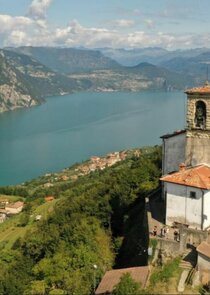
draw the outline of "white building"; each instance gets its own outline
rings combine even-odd
[[[171,225],[176,222],[189,225],[190,227],[204,230],[210,227],[210,152],[210,86],[207,82],[206,85],[186,90],[187,98],[186,130],[179,130],[161,137],[163,141],[162,172],[163,177],[160,179],[163,181],[162,190],[162,195],[165,202],[166,214],[166,224]],[[180,163],[184,164],[179,171]],[[203,162],[207,165],[202,165]]]
[[[23,208],[24,204],[24,202],[18,201],[17,202],[8,204],[5,207],[6,212],[7,210],[7,214],[16,214],[21,212]]]
[[[166,204],[166,224],[171,226],[175,223],[185,224],[192,228],[204,230],[210,227],[210,167],[206,165],[200,165],[193,167],[187,167],[183,164],[182,164],[179,171],[167,175],[162,177],[161,179],[164,183],[164,187]]]
[[[210,244],[204,241],[197,247],[198,258],[197,262],[199,274],[200,280],[203,284],[208,284],[210,280]]]

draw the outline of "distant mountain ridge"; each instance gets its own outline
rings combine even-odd
[[[135,52],[137,56],[140,52],[142,57],[149,56],[154,60],[165,60],[158,65],[152,64],[146,61],[141,62],[134,66],[123,66],[109,57],[105,57],[103,53],[98,50],[67,48],[33,47],[28,46],[16,48],[8,48],[0,50],[0,112],[11,110],[21,107],[28,107],[41,103],[46,96],[62,95],[80,91],[131,91],[154,90],[181,90],[195,85],[201,81],[201,73],[210,59],[210,52],[204,51],[207,49],[201,49],[185,51],[181,57],[182,51],[170,52],[164,49],[157,48],[135,49],[129,53]],[[112,49],[112,52],[123,52],[128,51]]]
[[[84,78],[90,81],[91,86],[87,91],[130,91],[155,90],[163,90],[167,91],[176,90],[180,90],[193,85],[193,80],[190,76],[176,73],[172,72],[169,70],[162,68],[156,66],[148,63],[140,63],[139,65],[132,67],[125,67],[121,66],[120,68],[116,69],[98,70],[87,73],[83,73],[69,74],[69,77],[82,81]]]
[[[36,59],[37,61],[50,68],[54,71],[66,74],[71,73],[88,72],[88,71],[114,68],[118,68],[119,64],[115,61],[110,58],[103,55],[100,51],[96,50],[69,48],[44,47],[34,47],[28,46],[30,47],[26,47],[10,48],[8,49],[22,54],[28,55]]]
[[[168,61],[163,62],[161,65],[166,68],[172,71],[183,74],[189,74],[193,77],[196,84],[200,84],[204,83],[204,81],[208,79],[207,74],[209,68],[210,62],[210,50],[206,52],[204,52],[196,56],[188,58],[184,57],[177,57],[172,59]]]
[[[186,50],[168,50],[158,47],[149,47],[147,48],[143,48],[125,49],[121,48],[117,49],[109,48],[98,48],[98,50],[102,52],[105,56],[109,57],[115,60],[120,64],[126,66],[134,66],[139,64],[143,62],[147,62],[156,65],[162,65],[166,62],[178,57],[185,58],[192,58],[197,56],[203,53],[210,51],[210,49],[206,48],[198,48]]]

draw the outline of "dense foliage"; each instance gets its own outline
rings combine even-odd
[[[140,263],[139,257],[141,257],[140,249],[148,247],[143,217],[144,203],[144,197],[159,186],[161,156],[160,147],[152,149],[145,149],[139,158],[131,158],[103,171],[93,173],[78,179],[76,182],[51,188],[59,198],[52,213],[29,228],[24,237],[19,237],[15,242],[11,250],[2,249],[0,253],[0,294],[14,295],[19,294],[90,294],[106,270],[116,266],[127,266]],[[40,197],[31,195],[27,200],[28,204],[23,213],[20,226],[24,226],[28,221],[28,217],[33,209],[34,204],[38,204],[41,199],[42,192],[40,189]],[[27,185],[23,193],[28,190]]]
[[[133,295],[137,294],[136,295],[140,294],[140,290],[141,286],[140,284],[134,281],[129,273],[125,273],[121,278],[119,283],[115,286],[113,293],[113,295]]]

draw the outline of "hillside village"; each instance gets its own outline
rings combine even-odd
[[[150,194],[145,196],[145,206],[143,220],[143,225],[147,232],[149,241],[148,246],[141,246],[140,255],[144,257],[148,256],[148,264],[143,266],[135,264],[107,271],[95,287],[95,294],[111,294],[125,274],[130,274],[131,279],[140,284],[143,292],[153,292],[155,284],[160,293],[197,293],[200,286],[204,286],[203,292],[208,289],[210,278],[210,205],[209,201],[210,187],[210,158],[209,154],[210,138],[210,86],[206,84],[204,86],[187,90],[187,126],[185,130],[180,130],[161,136],[163,141],[162,150],[162,177],[160,178],[161,186],[157,187]],[[71,185],[82,179],[103,171],[131,159],[141,159],[147,150],[135,149],[110,153],[103,157],[93,156],[89,160],[65,169],[59,173],[48,173],[34,181],[16,186],[20,189],[31,187],[32,196],[36,197],[41,189],[41,202],[43,209],[38,210],[29,217],[36,222],[46,218],[46,214],[52,212],[60,196],[55,193],[58,187],[62,187],[64,184]],[[16,215],[24,214],[24,200],[17,199],[11,200],[3,194],[0,200],[0,223],[4,222],[8,219],[12,220]],[[169,276],[166,281],[160,275],[167,271]],[[171,286],[167,284],[170,280],[174,280]]]
[[[2,193],[0,197],[0,222],[4,225],[0,241],[3,247],[12,247],[29,230],[36,224],[42,225],[53,212],[60,203],[62,215],[69,207],[78,208],[73,202],[62,208],[68,192],[70,199],[78,194],[77,185],[83,184],[85,197],[89,194],[94,196],[95,191],[88,192],[90,183],[98,176],[96,183],[101,194],[106,201],[106,190],[104,186],[111,183],[111,179],[119,174],[126,167],[127,174],[121,177],[122,184],[115,183],[110,192],[114,191],[113,196],[118,195],[130,199],[134,194],[144,196],[145,202],[144,207],[140,198],[140,204],[134,202],[131,207],[126,208],[123,218],[123,223],[126,222],[128,208],[132,211],[137,205],[141,208],[141,220],[137,220],[137,215],[133,216],[131,227],[135,234],[134,244],[136,248],[134,258],[129,257],[121,259],[131,261],[121,265],[117,264],[112,270],[109,266],[103,277],[98,276],[92,287],[95,294],[110,294],[128,273],[133,281],[140,284],[142,294],[157,291],[161,294],[170,293],[188,294],[209,291],[210,271],[210,205],[209,201],[210,189],[210,158],[209,154],[210,138],[210,85],[207,84],[201,87],[193,88],[186,91],[187,97],[187,108],[186,129],[161,136],[163,141],[162,150],[162,175],[158,181],[159,173],[158,169],[153,180],[151,174],[159,168],[151,165],[153,149],[156,153],[158,147],[139,149],[134,149],[110,153],[103,157],[93,156],[88,160],[80,164],[77,164],[58,173],[48,173],[39,178],[14,187],[14,193],[19,192],[24,193],[24,197],[11,197]],[[120,185],[124,186],[132,169],[137,169],[142,160],[140,179],[134,172],[132,181],[124,189],[130,189],[132,193],[120,191]],[[105,229],[113,226],[109,213],[104,223]],[[90,211],[91,217],[93,213],[82,198],[84,208],[82,212]],[[135,181],[140,181],[139,186],[143,185],[139,193],[135,186]],[[102,190],[101,182],[107,172],[111,178],[105,179]],[[98,265],[94,264],[93,273],[94,277],[98,271]],[[144,169],[149,164],[150,170],[145,174]],[[96,189],[97,203],[101,201]],[[96,211],[103,211],[101,204]],[[140,237],[136,238],[141,227]],[[4,188],[7,190],[12,192],[12,188]],[[142,239],[141,233],[146,236]],[[35,210],[30,209],[31,204]],[[25,197],[29,198],[29,204]],[[122,239],[126,239],[126,233]],[[122,255],[126,257],[126,252]],[[12,224],[12,228],[8,225]]]
[[[93,156],[88,160],[81,164],[77,164],[75,168],[69,168],[65,169],[60,173],[48,173],[42,177],[41,186],[46,189],[54,187],[55,184],[61,184],[67,182],[74,182],[80,178],[91,173],[97,171],[101,171],[108,167],[112,166],[119,162],[124,161],[128,157],[133,157],[133,156],[138,158],[140,155],[140,149],[134,149],[132,150],[122,150],[124,151],[110,153],[102,157],[97,156]],[[24,202],[19,200],[16,201],[12,200],[6,196],[0,195],[0,223],[2,223],[13,216],[23,211],[24,206]],[[50,202],[54,200],[57,196],[47,195],[47,194],[43,197],[43,201]],[[42,215],[37,215],[34,220],[40,220],[42,217]],[[24,187],[24,183],[22,186],[20,185],[19,187]],[[17,197],[15,200],[19,198]]]
[[[69,181],[75,181],[80,177],[82,177],[96,171],[103,171],[105,168],[110,167],[120,162],[125,160],[125,159],[133,156],[138,158],[141,154],[140,149],[135,149],[131,150],[122,150],[124,151],[110,153],[106,155],[101,157],[97,156],[92,156],[89,160],[84,162],[84,163],[76,165],[76,167],[74,168],[68,168],[63,170],[62,173],[56,174],[58,173],[47,173],[43,178],[43,187],[48,188],[53,187],[55,183]]]

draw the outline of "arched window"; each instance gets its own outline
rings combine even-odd
[[[206,127],[206,106],[204,102],[202,101],[197,101],[196,103],[195,120],[195,127],[203,129],[207,128]]]

